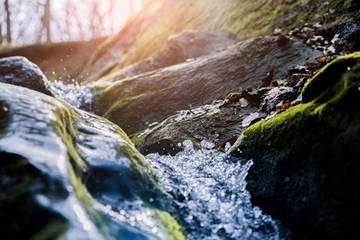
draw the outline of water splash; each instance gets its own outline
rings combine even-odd
[[[87,106],[91,105],[92,101],[92,92],[90,87],[84,85],[80,85],[80,84],[74,81],[73,83],[69,84],[64,84],[63,82],[59,81],[53,81],[47,83],[51,91],[55,96],[56,97],[64,101],[77,108],[79,108],[83,106]]]
[[[242,164],[239,162],[234,162],[224,154],[216,151],[202,150],[195,150],[190,140],[183,143],[184,150],[175,156],[161,156],[158,154],[153,154],[147,155],[147,159],[159,174],[160,179],[165,188],[165,190],[175,198],[179,211],[178,213],[185,222],[185,226],[189,234],[190,239],[203,239],[207,240],[228,239],[252,239],[279,239],[279,235],[278,224],[271,217],[266,215],[257,207],[253,207],[250,200],[250,194],[246,190],[246,183],[245,179],[249,168],[253,165],[252,161]]]

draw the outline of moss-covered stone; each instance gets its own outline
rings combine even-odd
[[[243,159],[254,159],[254,165],[248,175],[248,188],[252,195],[254,202],[276,217],[293,230],[298,238],[354,239],[359,237],[356,221],[360,216],[360,209],[358,205],[360,198],[360,181],[359,168],[360,146],[358,141],[360,134],[360,63],[360,53],[356,53],[337,59],[322,69],[308,82],[303,91],[304,103],[294,107],[267,120],[262,121],[246,129],[232,150],[234,155]]]
[[[103,118],[78,110],[59,100],[25,88],[0,83],[0,219],[5,230],[0,232],[0,239],[54,239],[62,237],[70,239],[94,239],[145,239],[149,237],[157,237],[167,239],[178,239],[182,233],[173,228],[169,233],[168,225],[177,226],[176,221],[168,214],[166,226],[156,212],[165,209],[171,211],[171,204],[168,197],[162,190],[154,171],[136,149],[124,132],[117,126]],[[146,211],[152,218],[154,226],[159,230],[154,236],[146,227],[147,223],[139,221],[133,222],[129,219],[122,222],[115,221],[113,217],[120,207],[129,217],[133,213],[125,206],[134,201],[141,201],[144,205],[136,211]]]
[[[183,240],[187,239],[184,234],[183,228],[178,224],[168,212],[160,211],[160,209],[157,213],[158,217],[168,233],[168,235],[169,239],[174,240]]]
[[[321,0],[303,0],[299,1],[291,0],[225,0],[221,1],[205,0],[185,0],[181,1],[165,0],[158,1],[148,1],[141,12],[129,20],[123,31],[110,39],[104,44],[98,48],[85,71],[91,72],[89,80],[95,80],[100,77],[108,74],[130,65],[147,58],[164,48],[167,40],[171,36],[187,30],[227,32],[234,34],[240,38],[256,37],[271,34],[275,28],[289,29],[296,26],[300,26],[307,22],[324,21],[325,24],[330,25],[343,21],[346,17],[357,15],[359,7],[356,1],[331,0],[329,4]]]

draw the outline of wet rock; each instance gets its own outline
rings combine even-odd
[[[47,87],[47,80],[45,76],[39,68],[24,57],[10,57],[6,58],[0,58],[0,82],[6,83],[10,84],[24,87],[47,94],[47,95],[51,95],[51,94]]]
[[[237,39],[229,34],[208,32],[187,31],[169,38],[163,50],[146,59],[122,69],[118,75],[117,73],[116,79],[134,76],[143,73],[188,61],[192,61],[196,58],[223,50],[228,47],[236,43]]]
[[[267,115],[262,113],[256,112],[254,112],[250,114],[245,118],[244,118],[241,125],[242,125],[243,129],[248,127],[253,124],[259,121],[265,117]]]
[[[53,239],[57,238],[74,239],[148,239],[154,238],[167,239],[183,239],[183,235],[178,225],[162,208],[171,209],[167,197],[162,191],[152,169],[120,128],[104,119],[73,108],[61,101],[31,90],[7,84],[0,83],[0,215],[3,229],[0,233],[0,239]]]
[[[191,140],[195,147],[206,149],[218,149],[222,151],[226,151],[228,147],[234,144],[243,130],[266,116],[263,112],[258,112],[261,95],[258,91],[245,91],[240,93],[231,93],[223,100],[219,100],[215,101],[211,104],[179,112],[160,123],[156,123],[150,126],[145,130],[132,136],[132,139],[138,149],[144,154],[155,153],[162,155],[174,155],[183,149],[181,143],[187,140]]]
[[[275,87],[268,91],[263,98],[262,104],[261,104],[260,108],[263,112],[270,113],[271,113],[277,110],[283,106],[286,102],[289,103],[296,99],[299,94],[300,93],[293,88],[291,87]]]
[[[250,169],[248,177],[248,189],[251,193],[253,201],[293,231],[295,239],[359,239],[359,233],[356,219],[360,218],[360,209],[359,205],[360,195],[360,181],[359,168],[360,147],[358,139],[360,134],[360,115],[358,110],[360,106],[360,54],[356,53],[351,55],[337,59],[318,72],[312,80],[308,82],[303,91],[304,103],[298,105],[267,120],[262,121],[247,128],[231,151],[236,158],[253,160],[254,166]]]
[[[329,37],[327,38],[332,38],[332,43],[337,45],[340,50],[349,52],[358,51],[360,50],[360,26],[359,19],[350,18],[348,19],[342,23],[334,26],[328,29],[324,30],[324,35]],[[356,7],[359,9],[359,6]]]
[[[340,21],[332,24],[325,24],[323,26],[320,22],[312,23],[307,23],[300,27],[293,28],[287,35],[290,38],[295,38],[301,40],[309,46],[315,49],[322,51],[325,56],[337,56],[342,55],[356,51],[360,50],[360,44],[359,40],[360,32],[360,27],[359,23],[360,16],[354,16],[350,17],[351,13]],[[359,5],[353,8],[355,9],[359,9]],[[324,19],[323,22],[327,22]]]
[[[222,107],[223,102],[211,105],[206,105],[193,109],[179,112],[175,115],[170,117],[164,121],[133,136],[132,139],[137,148],[144,154],[157,153],[164,155],[169,154],[173,155],[182,150],[181,143],[186,140],[191,140],[198,147],[203,147],[205,142],[211,143],[212,148],[218,148],[223,149],[226,143],[230,142],[234,143],[233,139],[240,135],[243,128],[242,123],[243,119],[254,109],[250,107],[242,108],[240,102]]]
[[[235,92],[250,88],[256,88],[262,85],[262,80],[273,70],[273,79],[281,79],[287,75],[288,68],[315,58],[320,53],[298,42],[288,40],[287,44],[279,46],[279,36],[245,40],[238,43],[221,52],[199,58],[191,62],[176,65],[152,72],[112,82],[106,81],[100,81],[94,84],[94,95],[95,113],[104,116],[117,124],[130,134],[137,132],[146,128],[146,123],[158,122],[176,113],[176,111],[189,109],[189,105],[196,107],[208,104],[214,100],[223,98],[230,92]]]

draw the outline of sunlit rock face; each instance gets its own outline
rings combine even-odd
[[[124,78],[129,77],[148,72],[158,69],[188,61],[192,61],[198,57],[211,54],[223,50],[237,42],[236,37],[230,34],[213,32],[187,31],[171,37],[166,41],[165,47],[158,52],[146,59],[117,71],[113,70],[115,74],[111,74],[105,78],[115,81]],[[111,75],[115,76],[115,79],[111,77]]]
[[[46,84],[47,80],[45,76],[39,68],[34,64],[28,60],[24,57],[10,57],[6,58],[0,58],[0,82],[26,87],[46,94],[51,95],[50,91],[47,88]]]
[[[282,36],[273,36],[246,40],[233,45],[222,51],[195,59],[195,60],[146,73],[136,76],[116,81],[100,81],[92,85],[94,97],[94,111],[121,126],[127,133],[131,134],[146,128],[147,124],[161,121],[179,111],[211,103],[215,99],[225,98],[228,93],[240,91],[249,88],[257,88],[263,84],[263,79],[272,71],[274,79],[281,79],[286,76],[289,68],[308,61],[313,61],[320,53],[298,42],[290,40]]]
[[[103,44],[97,49],[84,70],[89,81],[95,81],[100,77],[108,75],[114,69],[120,69],[148,58],[165,47],[169,37],[188,30],[228,32],[242,38],[257,37],[272,34],[275,28],[280,28],[285,32],[294,27],[300,27],[305,23],[320,22],[327,26],[335,25],[342,21],[353,17],[355,22],[359,20],[359,4],[357,0],[335,0],[329,1],[317,0],[307,1],[269,0],[225,0],[221,1],[207,0],[184,0],[180,1],[172,0],[156,0],[147,2],[139,13],[126,24],[123,30]]]
[[[121,129],[106,120],[73,108],[61,101],[28,89],[1,83],[0,88],[0,187],[0,220],[3,225],[0,235],[2,239],[52,239],[60,237],[64,239],[150,239],[157,238],[164,239],[173,238],[181,239],[182,235],[175,222],[168,214],[161,211],[159,206],[166,206],[167,198],[160,188],[151,169]],[[170,234],[168,226],[172,226]]]
[[[233,149],[233,154],[241,159],[251,159],[254,164],[248,175],[248,189],[251,193],[254,203],[259,205],[267,212],[280,219],[284,225],[292,229],[297,239],[358,239],[360,235],[357,220],[360,216],[360,210],[359,206],[360,194],[359,160],[360,152],[360,116],[359,112],[360,94],[360,52],[338,58],[322,69],[306,84],[302,92],[303,98],[303,103],[271,118],[260,122],[246,129]]]

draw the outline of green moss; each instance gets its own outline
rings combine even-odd
[[[246,129],[242,136],[230,151],[234,151],[242,142],[246,142],[248,146],[260,141],[272,143],[276,142],[276,145],[294,142],[296,140],[291,132],[295,129],[304,128],[312,122],[316,122],[327,121],[332,124],[336,124],[336,120],[341,122],[342,114],[348,114],[349,107],[353,108],[357,104],[357,92],[359,92],[360,80],[360,53],[358,52],[337,59],[332,62],[319,71],[305,86],[302,93],[306,103],[298,105],[267,120],[263,120]],[[328,119],[330,115],[333,115],[332,119]],[[356,109],[352,110],[356,115]]]
[[[242,38],[262,35],[271,33],[273,29],[273,25],[279,16],[296,5],[301,4],[301,2],[291,3],[284,1],[274,4],[273,1],[265,0],[240,1],[228,0],[218,2],[214,2],[209,0],[193,1],[186,0],[184,1],[178,1],[151,26],[140,33],[135,43],[131,48],[130,51],[121,62],[117,69],[148,57],[163,47],[166,41],[170,36],[187,29],[195,29],[207,31],[225,31],[233,33]],[[162,20],[167,18],[167,22]],[[156,36],[156,40],[154,42],[154,36]]]
[[[78,117],[78,113],[68,106],[68,104],[62,101],[65,107],[58,110],[54,113],[57,115],[57,121],[54,125],[58,134],[60,135],[63,141],[67,148],[69,155],[74,162],[74,164],[76,171],[85,172],[87,168],[85,163],[79,154],[75,146],[73,137],[77,135],[77,131],[73,123],[73,118]]]
[[[165,227],[168,234],[169,239],[176,240],[183,240],[187,239],[185,236],[182,228],[172,216],[168,213],[163,211],[157,210],[156,212],[159,219],[163,226]]]
[[[360,194],[357,185],[360,180],[358,175],[360,150],[360,145],[358,140],[360,131],[360,70],[360,56],[358,52],[335,60],[317,73],[306,86],[303,91],[306,102],[296,106],[269,119],[261,121],[246,129],[230,151],[233,156],[239,156],[243,159],[253,159],[254,165],[250,170],[247,178],[248,188],[251,193],[254,202],[275,217],[287,224],[294,233],[301,235],[305,233],[311,236],[320,236],[326,238],[340,238],[346,235],[352,236],[358,229],[351,225],[354,214],[347,214],[347,208],[356,208]],[[339,223],[336,219],[343,219]]]
[[[167,39],[173,35],[186,30],[214,31],[219,32],[230,32],[237,36],[241,39],[245,38],[261,36],[271,34],[275,28],[281,28],[288,31],[291,27],[301,26],[307,22],[315,22],[320,20],[324,14],[329,12],[331,8],[336,10],[336,14],[328,14],[325,24],[329,25],[338,23],[346,17],[353,16],[360,16],[357,10],[355,0],[331,0],[329,5],[324,4],[324,2],[319,0],[314,1],[310,0],[225,0],[221,1],[205,0],[184,0],[171,2],[167,0],[155,1],[157,2],[148,1],[147,4],[140,13],[129,20],[123,31],[106,41],[99,47],[86,67],[90,67],[102,58],[108,52],[115,48],[119,42],[130,37],[134,39],[134,43],[126,47],[125,52],[120,59],[116,59],[108,63],[101,69],[89,77],[89,81],[93,81],[102,77],[109,79],[119,74],[123,68],[150,56],[164,47]],[[161,5],[166,7],[160,8]]]
[[[331,87],[338,82],[339,78],[346,72],[350,70],[354,65],[360,63],[360,52],[355,52],[355,53],[339,58],[333,61],[318,71],[315,75],[305,86],[302,91],[303,99],[306,103],[307,102],[311,101],[318,97],[327,89]]]
[[[171,36],[185,30],[215,31],[218,32],[230,32],[242,39],[270,34],[278,27],[286,29],[297,26],[309,21],[316,21],[316,18],[329,9],[320,1],[300,0],[302,1],[282,0],[226,0],[222,1],[202,0],[195,1],[189,0],[183,0],[168,4],[165,9],[150,12],[147,7],[137,16],[131,19],[125,28],[138,28],[138,31],[131,33],[136,40],[129,48],[121,59],[116,60],[97,72],[91,79],[94,80],[105,74],[107,79],[117,75],[122,68],[150,56],[164,47],[167,39]],[[123,31],[118,35],[107,41],[104,45],[100,47],[95,55],[91,60],[92,64],[99,60],[104,54],[115,46],[128,33]],[[137,25],[143,21],[147,21],[146,27],[142,28]],[[145,19],[151,15],[156,16],[150,21]],[[164,0],[155,4],[161,4],[168,1]],[[108,66],[112,68],[110,72]],[[343,15],[339,14],[341,19]]]

